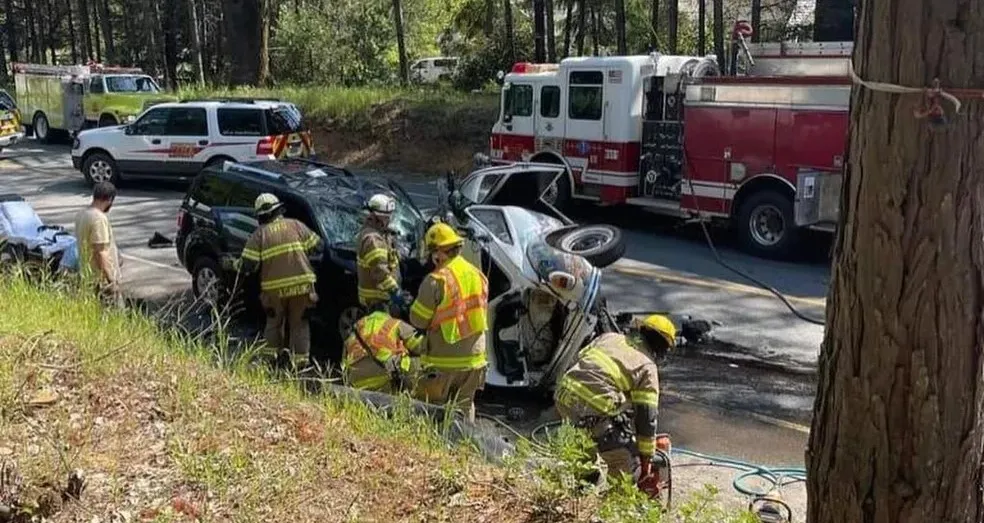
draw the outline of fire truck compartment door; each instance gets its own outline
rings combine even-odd
[[[811,170],[800,170],[797,176],[797,189],[794,209],[796,225],[801,227],[814,225],[822,223],[836,223],[838,218],[843,174]]]
[[[565,105],[565,99],[564,92],[557,83],[545,83],[537,86],[536,97],[537,116],[535,120],[536,133],[535,151],[551,150],[563,154],[563,147],[565,132],[565,121],[561,112]]]
[[[63,115],[65,128],[72,131],[81,129],[85,121],[85,117],[83,104],[84,100],[84,86],[81,80],[75,79],[67,81],[63,85]]]

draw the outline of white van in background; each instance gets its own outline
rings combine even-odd
[[[412,63],[410,70],[410,76],[412,81],[420,83],[432,84],[442,80],[449,80],[457,65],[458,58],[454,57],[432,57],[430,58],[422,58]]]

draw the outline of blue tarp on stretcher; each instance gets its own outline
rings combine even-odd
[[[20,247],[24,253],[39,255],[45,260],[49,260],[53,257],[60,254],[59,269],[76,270],[78,263],[78,251],[75,237],[58,227],[46,227],[30,204],[24,201],[0,201],[0,244],[8,244],[15,247]]]

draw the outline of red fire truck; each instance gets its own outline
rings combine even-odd
[[[833,230],[837,215],[848,125],[851,43],[794,43],[744,44],[744,38],[736,38],[728,74],[721,75],[715,58],[665,55],[567,58],[559,64],[517,63],[504,78],[499,118],[492,130],[489,161],[493,163],[529,162],[565,164],[569,177],[548,193],[554,204],[563,207],[574,199],[594,201],[604,205],[627,204],[686,219],[705,219],[733,225],[747,250],[760,256],[782,257],[793,251],[803,227]]]

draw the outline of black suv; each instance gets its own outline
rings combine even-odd
[[[239,257],[247,239],[258,226],[253,209],[254,201],[260,193],[274,193],[285,205],[285,216],[300,220],[321,236],[325,247],[323,255],[313,260],[318,275],[317,288],[320,300],[312,315],[312,355],[315,359],[337,363],[340,359],[342,340],[360,314],[357,300],[355,239],[362,223],[365,202],[374,194],[382,192],[396,197],[397,205],[390,227],[398,236],[397,243],[404,261],[401,268],[404,288],[415,293],[428,268],[417,261],[420,243],[427,223],[407,193],[396,182],[382,182],[355,175],[345,169],[305,159],[291,159],[242,163],[229,162],[204,169],[194,180],[181,205],[178,218],[178,232],[175,243],[178,257],[192,276],[194,293],[226,304],[228,298],[241,299],[241,310],[249,321],[263,322],[263,314],[259,302],[259,282],[256,274],[237,282],[237,274],[228,262]]]

